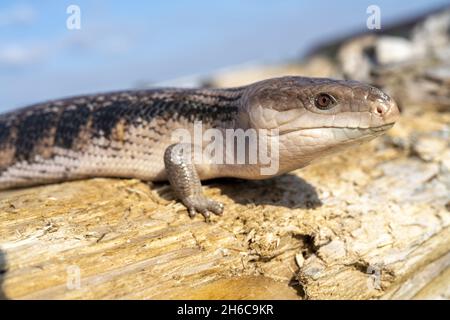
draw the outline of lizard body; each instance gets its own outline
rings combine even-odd
[[[126,91],[81,96],[45,102],[0,115],[0,189],[5,189],[94,177],[112,177],[135,178],[147,181],[158,181],[169,180],[178,196],[193,216],[198,212],[206,216],[211,212],[221,214],[224,208],[221,204],[203,196],[200,180],[221,177],[237,177],[247,179],[263,179],[303,167],[316,159],[349,146],[372,139],[380,135],[393,125],[399,114],[398,108],[393,100],[379,89],[359,82],[318,78],[292,77],[281,77],[262,81],[242,87],[225,89],[157,89]],[[223,133],[228,129],[239,130],[258,129],[277,130],[278,170],[272,174],[261,174],[261,163],[215,163],[210,157],[201,162],[191,161],[194,153],[183,153],[173,139],[173,131],[180,129],[193,134],[195,123],[201,123],[203,130],[214,129]],[[230,156],[224,147],[224,157]],[[275,139],[269,135],[266,140]]]

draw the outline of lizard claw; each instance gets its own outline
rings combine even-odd
[[[197,196],[191,196],[183,200],[184,203],[188,209],[190,218],[193,218],[197,213],[201,213],[205,218],[205,219],[209,219],[211,212],[217,215],[222,215],[223,213],[224,205],[221,203],[211,199],[206,198],[202,194]]]

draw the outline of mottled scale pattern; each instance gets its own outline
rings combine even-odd
[[[202,121],[203,125],[214,127],[232,125],[237,113],[241,90],[237,89],[218,90],[186,89],[155,89],[149,90],[124,91],[76,97],[46,102],[1,115],[0,120],[0,189],[25,186],[91,177],[106,176],[136,178],[144,180],[165,180],[163,156],[164,150],[172,143],[171,132],[177,128],[192,129],[192,124],[196,121]]]
[[[220,214],[222,206],[205,198],[201,191],[200,180],[221,177],[234,177],[248,179],[264,179],[303,167],[322,157],[374,138],[382,134],[393,125],[399,114],[395,101],[380,90],[369,85],[353,81],[288,76],[263,80],[243,87],[231,89],[162,89],[125,91],[76,97],[42,103],[12,112],[0,116],[0,189],[17,187],[93,177],[115,177],[134,178],[150,181],[169,180],[176,190],[188,190],[176,193],[192,214],[197,211],[207,216],[209,210]],[[181,164],[170,154],[165,156],[165,152],[174,141],[174,130],[182,128],[187,129],[192,133],[196,121],[201,121],[203,132],[209,128],[232,129],[261,129],[276,130],[266,137],[262,134],[259,141],[272,146],[275,153],[270,156],[272,170],[263,174],[261,169],[267,169],[263,162],[223,164],[207,157],[192,167],[185,158]],[[236,153],[224,150],[226,159],[236,160]],[[329,102],[325,107],[318,104],[319,97],[328,97]]]

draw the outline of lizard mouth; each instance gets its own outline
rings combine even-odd
[[[380,132],[385,131],[393,127],[395,123],[390,123],[380,126],[374,127],[370,127],[369,129],[375,132]]]
[[[287,130],[279,133],[280,136],[283,135],[295,132],[300,132],[305,131],[325,129],[344,130],[348,132],[359,132],[363,135],[378,134],[376,135],[383,133],[394,126],[395,123],[390,123],[379,126],[365,128],[359,127],[345,127],[333,126],[329,126],[310,128],[303,128]]]

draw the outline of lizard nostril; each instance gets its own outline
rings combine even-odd
[[[388,106],[384,104],[378,104],[373,107],[372,112],[379,116],[384,116],[389,110],[389,106]]]
[[[382,109],[379,105],[376,109],[376,112],[380,115],[382,115],[384,112],[383,107]]]

